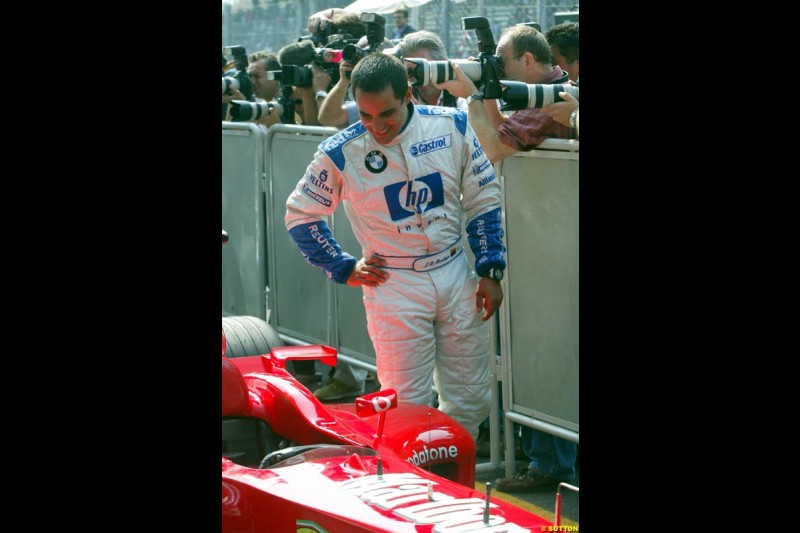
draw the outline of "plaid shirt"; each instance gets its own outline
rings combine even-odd
[[[549,115],[538,108],[529,108],[514,112],[498,129],[498,135],[501,142],[511,148],[518,151],[529,151],[533,149],[547,138],[557,138],[568,139],[573,138],[574,133],[572,129],[557,122]],[[542,83],[547,84],[562,83],[569,83],[567,74],[556,65]]]

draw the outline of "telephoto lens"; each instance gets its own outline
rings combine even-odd
[[[348,44],[343,47],[341,56],[343,60],[349,63],[354,65],[361,59],[367,55],[366,51],[352,44]]]
[[[277,102],[273,101],[269,102],[253,102],[242,100],[232,100],[230,111],[232,121],[237,122],[254,121],[275,113],[279,115],[283,114],[283,106]]]
[[[228,95],[232,94],[231,92],[231,88],[239,90],[240,86],[239,82],[236,78],[227,76],[229,77],[222,77],[222,94],[226,94]]]
[[[282,68],[282,84],[305,88],[311,87],[313,83],[313,73],[309,67],[292,65],[284,65]]]
[[[567,84],[527,84],[523,82],[508,80],[500,80],[500,84],[504,87],[501,94],[501,110],[516,110],[530,108],[539,108],[554,103],[563,101],[558,92],[565,92],[571,95],[577,100],[579,100],[579,87]]]
[[[408,76],[414,86],[423,86],[431,84],[436,84],[455,79],[455,75],[451,63],[457,63],[465,74],[474,82],[480,82],[482,71],[481,63],[467,60],[451,60],[429,61],[423,58],[403,58],[407,62],[415,64],[413,68],[408,68]]]

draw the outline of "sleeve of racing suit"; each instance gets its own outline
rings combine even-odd
[[[491,268],[505,269],[506,265],[501,220],[502,195],[500,182],[496,177],[493,166],[484,153],[472,127],[468,125],[465,136],[465,150],[461,189],[463,206],[467,223],[466,229],[470,247],[475,257],[475,272],[481,275]]]
[[[346,282],[357,260],[353,256],[342,251],[323,218],[334,213],[340,201],[341,183],[340,172],[324,152],[318,149],[313,160],[287,200],[286,207],[285,224],[291,236],[308,262],[313,265],[322,268],[328,278],[338,283]]]

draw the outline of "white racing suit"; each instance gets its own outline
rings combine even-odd
[[[471,269],[461,243],[463,220],[467,221],[468,240],[476,259],[475,269],[480,275],[492,267],[506,268],[500,215],[501,187],[463,111],[451,108],[409,105],[410,123],[387,145],[378,144],[359,121],[322,142],[303,177],[287,201],[286,227],[309,263],[322,268],[330,279],[345,284],[357,260],[341,250],[323,219],[343,204],[364,258],[377,253],[387,260],[388,281],[375,287],[362,286],[369,334],[375,348],[378,377],[382,387],[396,389],[399,401],[430,405],[434,399],[433,384],[439,392],[439,407],[477,437],[479,424],[490,411],[490,363],[487,322],[481,321],[482,311],[476,309],[477,276]]]

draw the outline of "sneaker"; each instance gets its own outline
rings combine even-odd
[[[496,479],[495,485],[498,490],[505,492],[530,492],[547,489],[556,488],[561,481],[544,475],[527,466],[518,469],[511,476]]]
[[[320,401],[325,401],[357,396],[364,393],[364,384],[362,383],[360,387],[352,387],[332,377],[326,384],[315,391],[314,394]]]

